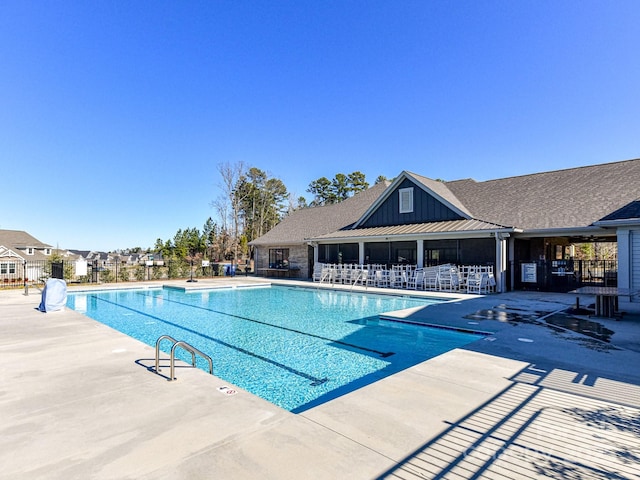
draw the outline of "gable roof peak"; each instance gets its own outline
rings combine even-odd
[[[402,172],[406,173],[406,177],[416,183],[443,203],[447,205],[463,217],[472,218],[472,215],[468,209],[447,186],[447,182],[443,180],[435,180],[424,176],[409,172]]]
[[[363,225],[386,200],[397,191],[398,187],[406,180],[410,182],[462,217],[468,219],[472,218],[471,214],[461,201],[452,193],[443,181],[435,180],[404,170],[388,185],[388,187],[383,192],[351,228],[358,228]]]

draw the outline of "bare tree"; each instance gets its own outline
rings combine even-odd
[[[236,191],[236,187],[238,183],[244,175],[246,170],[245,164],[241,161],[234,164],[226,162],[217,165],[217,169],[220,175],[221,181],[221,187],[223,191],[223,197],[218,199],[214,204],[223,218],[223,230],[229,231],[231,238],[234,255],[233,263],[237,262],[240,231],[240,216],[243,199],[238,196]],[[230,221],[229,228],[226,228],[228,219]]]

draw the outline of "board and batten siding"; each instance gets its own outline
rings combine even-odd
[[[634,229],[630,231],[631,266],[630,264],[631,272],[631,284],[630,286],[631,290],[640,290],[640,229]]]
[[[464,219],[450,208],[443,204],[427,192],[406,178],[392,193],[360,227],[367,228],[367,227],[388,226],[410,224],[450,220],[457,220]],[[413,188],[413,211],[409,213],[400,213],[400,205],[399,190],[406,188]]]

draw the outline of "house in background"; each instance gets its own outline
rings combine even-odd
[[[41,242],[31,235],[24,231],[14,230],[0,230],[0,280],[3,284],[12,283],[21,283],[26,279],[36,279],[42,277],[45,261],[50,259],[53,249],[51,245]],[[25,270],[25,262],[31,262],[29,267]],[[41,261],[36,263],[31,261]]]
[[[411,264],[419,267],[444,263],[493,265],[498,291],[513,289],[552,289],[566,291],[592,274],[582,263],[579,271],[574,268],[572,245],[593,242],[615,242],[618,246],[616,267],[613,273],[617,286],[637,290],[640,284],[640,159],[631,160],[479,182],[472,179],[441,182],[403,170],[390,185],[377,185],[339,204],[305,209],[294,212],[268,233],[252,242],[257,273],[267,275],[294,265],[302,278],[310,278],[314,263]]]

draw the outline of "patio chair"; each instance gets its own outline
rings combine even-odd
[[[469,275],[467,279],[466,289],[468,293],[478,293],[476,294],[488,293],[488,275],[485,273],[481,273],[477,272]]]
[[[406,282],[406,273],[403,271],[395,267],[394,266],[390,272],[389,270],[389,283],[392,288],[403,288]]]
[[[438,267],[429,267],[424,270],[424,276],[423,280],[424,288],[428,290],[437,290],[439,281],[438,274]]]
[[[354,284],[365,286],[367,282],[368,271],[361,266],[355,270],[355,277],[353,281]]]
[[[454,291],[458,291],[460,287],[460,280],[458,270],[454,265],[448,264],[439,267],[438,278],[438,287],[440,290],[453,292]]]
[[[422,269],[418,269],[413,272],[409,279],[407,284],[407,288],[416,290],[418,289],[423,290],[425,287],[424,279],[425,281],[425,274]]]
[[[334,269],[333,271],[333,275],[334,283],[343,283],[344,277],[344,266],[341,264],[337,264]]]
[[[324,269],[324,264],[320,263],[318,263],[314,265],[314,267],[312,277],[313,282],[319,282],[322,280]]]
[[[490,271],[487,273],[488,277],[488,291],[490,292],[494,292],[496,287],[496,283],[494,275],[492,271]]]
[[[389,279],[388,272],[385,270],[376,270],[375,273],[375,286],[377,287],[381,287],[385,288],[389,287]]]
[[[361,266],[353,265],[349,270],[349,274],[347,283],[353,285],[362,285],[363,270]]]
[[[341,282],[344,284],[350,284],[351,282],[352,270],[351,265],[345,264],[344,263],[341,267],[340,271],[341,277]]]
[[[368,286],[376,286],[375,270],[374,270],[370,268],[365,268],[365,278],[366,282],[365,285]]]
[[[464,265],[459,267],[460,279],[460,290],[466,289],[468,280],[472,276],[480,270],[477,266]]]
[[[329,265],[324,265],[321,271],[321,274],[320,283],[333,283],[335,280],[335,270],[333,266]]]

